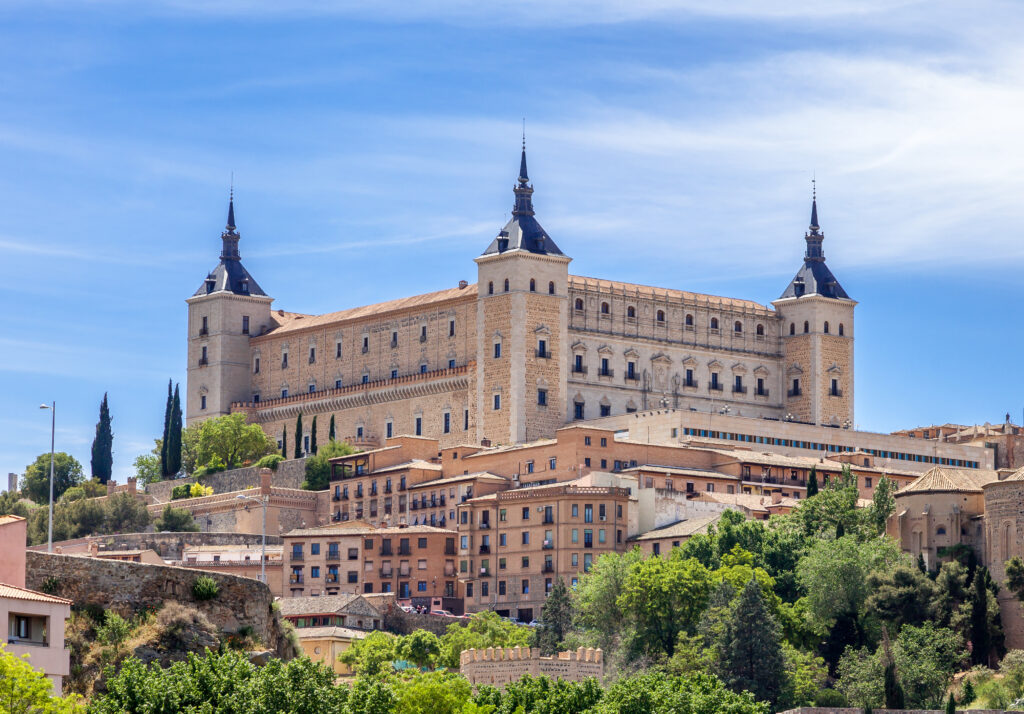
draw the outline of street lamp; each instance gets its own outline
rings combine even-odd
[[[51,411],[51,445],[50,462],[49,495],[48,530],[48,545],[47,552],[52,554],[53,550],[52,540],[53,528],[53,498],[54,476],[54,454],[55,432],[55,400],[51,405],[41,404],[39,409],[47,409]]]
[[[262,541],[261,564],[261,574],[260,578],[262,582],[266,584],[266,573],[265,569],[266,563],[266,524],[267,504],[268,498],[261,498],[259,499],[239,493],[236,498],[240,500],[250,500],[262,504]]]

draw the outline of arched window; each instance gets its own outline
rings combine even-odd
[[[575,309],[578,311],[583,311],[584,307],[584,304],[582,299],[578,298],[575,301]]]
[[[829,323],[828,321],[825,321],[823,326],[823,330],[824,334],[829,334],[830,330]]]
[[[791,335],[795,335],[795,325],[796,324],[792,323],[790,324],[789,333]]]
[[[510,286],[509,279],[506,278],[504,281],[504,291],[508,293]]]
[[[737,333],[742,333],[743,329],[742,322],[737,320],[734,324],[734,332]]]
[[[764,336],[764,328],[763,324],[758,324],[756,327],[756,335],[759,336]]]
[[[488,294],[489,294],[493,295],[494,291],[494,286],[493,281],[490,281],[488,287]]]
[[[803,330],[804,334],[809,333],[809,322],[805,320]]]
[[[714,330],[720,329],[719,328],[719,323],[717,318],[713,317],[710,321],[710,328]]]
[[[844,327],[843,323],[840,323],[838,332],[839,336],[844,336]]]
[[[656,320],[659,322],[664,322],[665,320],[665,314],[663,310],[658,310],[656,314]]]
[[[553,281],[549,281],[548,291],[550,295],[554,295],[555,293],[555,284]]]
[[[694,323],[694,319],[692,314],[686,314],[685,319],[685,326],[689,327],[693,327]]]
[[[627,318],[635,318],[636,316],[635,307],[631,306],[627,306]]]
[[[601,305],[601,314],[609,314],[610,310],[609,304],[606,302],[602,302]]]
[[[946,530],[944,526],[938,526],[936,530],[936,534],[939,535],[946,535]]]
[[[529,287],[530,292],[535,292],[536,290],[536,283],[535,279],[531,278],[530,280]]]

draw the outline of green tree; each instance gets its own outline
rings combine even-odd
[[[559,576],[547,597],[542,608],[540,620],[541,625],[536,631],[536,642],[542,654],[547,655],[552,654],[559,650],[560,643],[564,640],[570,629],[572,621],[572,605],[569,591],[566,586],[563,578]]]
[[[810,498],[818,494],[819,490],[816,467],[812,465],[809,472],[806,491],[806,497]]]
[[[993,645],[993,640],[991,628],[991,601],[995,599],[991,594],[986,582],[989,577],[987,569],[980,566],[976,571],[971,587],[969,635],[972,647],[971,651],[972,663],[989,666],[992,655]]]
[[[141,454],[136,457],[133,464],[135,471],[135,476],[138,486],[143,487],[151,483],[160,481],[162,477],[159,457],[152,454]]]
[[[718,644],[720,667],[723,679],[734,692],[750,691],[759,700],[777,703],[782,693],[785,676],[785,664],[779,628],[773,615],[766,606],[760,583],[755,578],[751,578],[740,593],[725,624],[723,636]]]
[[[492,611],[483,611],[472,615],[466,624],[454,623],[449,625],[445,633],[440,639],[441,649],[438,664],[451,669],[459,668],[459,657],[462,650],[475,649],[483,649],[491,647],[506,647],[529,646],[532,636],[530,628],[516,625],[502,618]]]
[[[594,563],[590,571],[581,578],[575,592],[576,625],[596,633],[598,646],[609,652],[614,648],[615,641],[619,638],[625,619],[625,613],[619,608],[619,600],[627,577],[632,567],[644,558],[638,547],[622,554],[608,553],[600,556]]]
[[[181,509],[166,505],[160,517],[154,522],[154,527],[157,532],[195,532],[199,531],[199,527],[195,522],[191,512],[185,509]]]
[[[959,670],[965,656],[963,639],[950,629],[935,626],[931,621],[920,626],[906,625],[900,631],[892,647],[892,655],[898,674],[900,686],[905,696],[906,704],[911,709],[939,708],[942,704],[942,696],[952,683],[954,673]]]
[[[317,417],[315,414],[311,424],[310,447],[310,452],[315,456],[318,450],[317,437]]]
[[[736,693],[729,690],[720,679],[712,675],[701,674],[684,677],[669,677],[657,672],[648,671],[634,676],[621,678],[608,688],[601,700],[587,714],[710,714],[714,713],[739,714],[769,714],[769,705],[765,702],[757,702],[750,692]]]
[[[168,435],[167,458],[167,468],[170,475],[176,475],[182,470],[182,446],[183,440],[182,431],[183,427],[181,406],[180,402],[179,385],[175,384],[171,408],[170,427]]]
[[[841,657],[837,666],[838,678],[835,686],[846,698],[849,705],[864,708],[875,707],[884,704],[885,699],[884,678],[884,668],[877,653],[864,648],[856,649],[850,646]]]
[[[935,610],[938,593],[936,584],[917,569],[907,564],[899,564],[894,569],[872,572],[867,579],[867,586],[869,593],[864,606],[865,610],[887,623],[895,632],[905,624],[919,625],[932,619],[936,614]]]
[[[107,393],[105,393],[100,405],[99,420],[96,426],[96,432],[92,446],[91,457],[91,473],[93,478],[104,484],[108,482],[112,475],[112,467],[113,463],[112,450],[113,436],[111,426],[111,419],[109,411]]]
[[[397,702],[392,710],[398,714],[463,714],[467,704],[472,704],[472,687],[466,679],[457,673],[437,672],[429,672],[418,674],[397,684]]]
[[[0,493],[0,515],[14,515],[26,518],[29,516],[29,505],[22,498],[20,492],[16,491],[5,491]]]
[[[144,531],[151,521],[145,502],[127,493],[123,492],[115,494],[106,500],[105,507],[105,532],[110,533],[136,533]]]
[[[162,475],[163,478],[168,478],[176,473],[169,471],[169,465],[167,451],[170,440],[172,407],[173,405],[173,395],[172,386],[173,380],[169,379],[168,383],[163,430],[162,436],[160,442],[160,459]]]
[[[811,653],[801,651],[784,641],[782,645],[783,649],[785,677],[783,683],[778,709],[788,709],[814,705],[822,688],[826,684],[828,672],[823,659]]]
[[[329,488],[330,474],[330,459],[357,453],[356,449],[346,442],[330,441],[314,456],[307,457],[305,464],[305,479],[301,487],[306,490],[317,491]]]
[[[574,714],[578,712],[590,711],[592,706],[598,703],[603,695],[600,685],[593,679],[575,682],[549,678],[545,676],[535,677],[525,675],[519,680],[509,683],[501,693],[492,688],[479,693],[476,699],[477,704],[495,707],[496,714],[513,714],[517,712],[531,712],[551,714]]]
[[[282,445],[281,450],[281,454],[283,458],[288,459],[287,433],[287,429],[283,427],[282,432],[282,436],[281,443]]]
[[[353,645],[339,656],[339,660],[350,667],[361,677],[374,677],[392,672],[393,668],[392,664],[398,657],[397,649],[400,642],[399,638],[381,631],[374,631],[361,640],[356,641]]]
[[[1004,570],[1006,578],[1006,584],[1009,590],[1013,592],[1019,600],[1024,601],[1024,561],[1018,556],[1014,556],[1004,563]]]
[[[38,456],[33,463],[27,466],[22,481],[22,491],[29,498],[37,503],[48,504],[49,500],[49,483],[51,454],[47,452]],[[84,478],[81,464],[66,452],[55,452],[53,461],[54,465],[53,496],[55,503],[67,489],[83,482]]]
[[[276,447],[257,424],[247,424],[245,414],[236,413],[208,419],[190,426],[185,432],[194,434],[196,443],[196,462],[201,467],[220,462],[227,468],[237,468],[260,458],[265,455],[276,451]]]
[[[883,689],[885,706],[890,709],[905,709],[905,697],[903,689],[899,681],[896,662],[892,652],[886,627],[883,624],[882,633],[883,637],[878,659],[883,664]]]
[[[878,534],[884,533],[888,519],[895,511],[895,503],[894,494],[897,488],[895,482],[883,474],[875,488],[870,509],[870,518]]]
[[[397,656],[413,664],[420,669],[432,668],[432,664],[440,653],[440,639],[430,631],[419,629],[402,638],[396,649]]]
[[[945,710],[946,714],[955,714],[956,710],[956,702],[954,696],[952,692],[950,692],[946,704]]]
[[[77,697],[71,696],[66,698],[52,693],[52,684],[43,671],[33,668],[27,660],[27,655],[19,657],[7,652],[4,645],[0,643],[0,712],[7,714],[84,714],[85,708],[81,706]]]
[[[329,426],[328,441],[335,441],[336,437],[335,414],[332,414],[330,421]]]
[[[302,415],[300,411],[297,418],[295,430],[294,447],[294,458],[298,459],[303,456],[302,445],[303,428],[302,427]]]

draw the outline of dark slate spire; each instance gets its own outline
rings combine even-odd
[[[831,298],[850,299],[826,265],[822,244],[825,237],[818,223],[816,199],[816,185],[813,181],[811,219],[808,231],[805,235],[806,249],[803,265],[782,295],[781,298],[798,297],[814,294]]]
[[[209,273],[204,282],[193,295],[197,296],[216,292],[227,291],[240,295],[262,296],[266,295],[242,265],[238,246],[240,237],[235,224],[232,187],[230,192],[227,225],[221,235],[222,247],[219,264]]]
[[[512,218],[505,226],[484,252],[485,255],[505,252],[511,250],[525,250],[533,253],[553,255],[564,255],[536,220],[532,201],[533,187],[529,183],[524,135],[519,175],[513,190],[515,197]]]

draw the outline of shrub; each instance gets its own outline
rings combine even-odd
[[[215,599],[219,594],[219,586],[215,580],[208,576],[200,576],[194,582],[192,588],[192,592],[195,599],[199,601],[205,601]]]
[[[155,621],[161,632],[161,640],[165,645],[179,649],[186,649],[191,646],[199,633],[208,633],[213,639],[217,639],[218,631],[204,613],[176,602],[170,602],[157,613]]]
[[[831,708],[844,708],[848,706],[847,698],[840,692],[836,690],[827,688],[819,690],[815,698],[814,704],[816,707]]]
[[[196,469],[193,475],[197,480],[209,475],[227,470],[227,466],[223,460],[218,456],[214,455],[207,464]]]
[[[191,488],[192,484],[183,484],[172,487],[171,498],[173,500],[186,498],[190,497]]]
[[[195,498],[206,496],[213,495],[214,491],[212,487],[204,486],[199,483],[193,483],[189,491],[190,497]]]
[[[274,471],[276,471],[280,462],[285,460],[283,456],[279,454],[270,454],[259,459],[253,466],[257,468],[269,468]]]
[[[103,624],[97,627],[97,638],[102,644],[115,647],[119,647],[122,643],[126,641],[132,630],[131,624],[116,612],[112,610],[106,610]]]
[[[44,580],[40,587],[40,591],[50,595],[54,595],[58,592],[60,585],[60,579],[54,576],[50,576]]]

